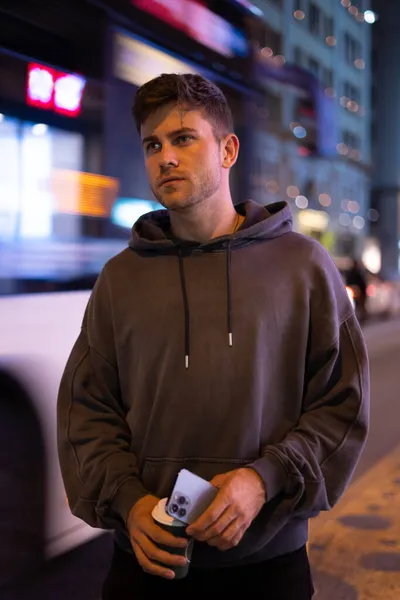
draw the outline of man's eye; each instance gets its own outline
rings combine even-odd
[[[147,145],[146,150],[147,153],[156,151],[159,149],[160,145],[160,143],[158,142],[151,142]]]
[[[176,138],[176,140],[178,143],[182,143],[184,144],[194,139],[193,136],[189,135],[181,135]]]

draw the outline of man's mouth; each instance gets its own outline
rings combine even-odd
[[[162,179],[159,185],[159,187],[162,187],[164,185],[178,182],[184,180],[183,178],[175,177],[170,177]]]

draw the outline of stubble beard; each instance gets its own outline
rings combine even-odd
[[[181,211],[199,204],[201,204],[216,193],[220,186],[221,182],[221,166],[216,166],[211,169],[209,169],[205,176],[197,183],[190,182],[189,185],[192,191],[185,197],[174,198],[174,193],[168,194],[160,193],[160,188],[154,189],[152,186],[152,191],[158,202],[168,210]]]

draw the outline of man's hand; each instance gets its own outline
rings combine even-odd
[[[157,497],[151,495],[147,495],[139,500],[132,508],[128,516],[127,523],[131,543],[137,559],[144,571],[150,574],[170,579],[174,579],[175,573],[166,567],[170,566],[186,566],[186,561],[185,557],[171,554],[161,549],[156,545],[185,548],[189,542],[184,538],[178,538],[158,526],[154,521],[152,517],[152,511],[159,501]],[[167,566],[160,566],[157,562]]]
[[[193,536],[197,541],[207,542],[210,546],[214,546],[223,551],[230,549],[239,544],[245,532],[259,512],[266,500],[266,491],[260,476],[250,468],[242,468],[217,476],[210,482],[220,489],[218,495],[206,511],[186,530],[188,535]]]

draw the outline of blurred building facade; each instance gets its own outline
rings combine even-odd
[[[266,86],[266,106],[270,113],[268,131],[262,135],[264,151],[269,156],[267,179],[260,181],[265,204],[277,198],[289,200],[292,204],[298,230],[318,238],[336,256],[360,256],[376,243],[370,239],[370,225],[376,213],[370,211],[371,165],[371,44],[372,26],[364,21],[364,11],[370,8],[368,0],[251,0],[267,25],[264,48],[258,48],[265,61],[279,66],[283,64],[288,68],[304,70],[318,81],[319,93],[326,97],[320,104],[315,96],[312,107],[292,85],[282,85],[272,79]]]

